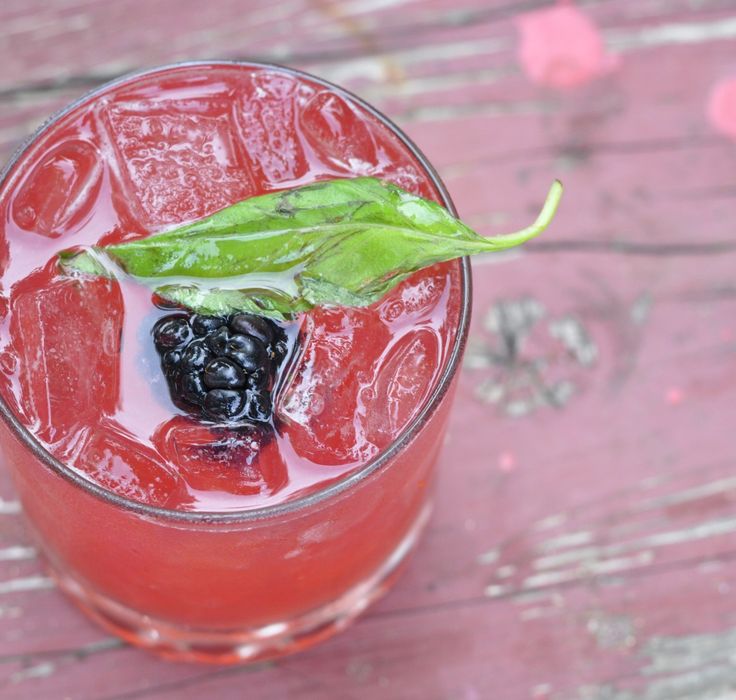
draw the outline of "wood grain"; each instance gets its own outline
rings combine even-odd
[[[591,0],[577,4],[601,31],[607,50],[620,57],[616,70],[572,92],[532,86],[517,59],[517,16],[553,4],[541,1],[479,0],[287,0],[282,3],[103,0],[5,0],[0,9],[0,159],[50,113],[102,81],[133,69],[169,61],[212,57],[274,60],[305,68],[354,90],[399,121],[438,167],[465,218],[487,234],[526,224],[553,175],[564,177],[568,193],[553,232],[524,252],[475,264],[474,323],[448,440],[441,462],[437,506],[430,529],[398,587],[342,636],[297,657],[259,667],[221,670],[164,663],[123,645],[93,627],[52,586],[29,543],[8,476],[0,469],[0,697],[12,699],[243,698],[400,698],[428,700],[706,700],[736,693],[736,614],[731,603],[736,577],[736,448],[732,439],[736,384],[736,241],[734,237],[736,146],[715,133],[706,116],[707,97],[716,81],[735,73],[736,5],[730,0]]]

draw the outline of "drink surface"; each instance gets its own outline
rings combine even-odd
[[[318,490],[371,460],[390,444],[423,408],[445,366],[454,341],[461,301],[459,264],[442,264],[417,273],[371,308],[321,308],[300,317],[289,330],[294,344],[277,384],[272,438],[257,444],[241,429],[202,423],[172,404],[150,333],[155,321],[168,312],[153,305],[150,289],[130,279],[63,279],[57,272],[55,253],[67,247],[133,240],[209,214],[247,197],[332,177],[374,175],[425,197],[439,199],[429,178],[410,151],[386,125],[344,95],[303,78],[271,70],[238,66],[189,66],[128,80],[79,105],[45,131],[17,162],[1,189],[0,392],[15,414],[55,457],[103,487],[135,501],[176,510],[221,511],[255,508],[278,503]]]

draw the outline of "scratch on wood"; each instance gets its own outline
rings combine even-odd
[[[5,594],[28,591],[46,590],[56,587],[52,578],[38,575],[13,579],[6,581],[0,582],[0,595]]]
[[[533,591],[522,591],[515,594],[512,599],[514,603],[521,606],[526,605],[548,603],[556,606],[560,606],[565,602],[562,594],[556,591],[542,590],[537,590]]]
[[[671,44],[696,44],[710,41],[730,39],[736,37],[736,17],[730,17],[710,22],[675,23],[651,27],[635,31],[611,30],[605,33],[606,42],[609,48],[618,51],[629,51],[638,49]]]
[[[404,65],[419,64],[429,61],[446,61],[498,53],[510,50],[514,44],[510,37],[485,37],[480,40],[466,40],[441,44],[433,42],[429,45],[424,45],[408,48],[397,48],[391,51],[392,57]]]
[[[54,662],[47,661],[23,669],[12,674],[10,680],[13,685],[29,679],[48,677],[56,670],[57,666]]]
[[[566,522],[567,518],[566,514],[558,514],[549,516],[535,524],[534,529],[538,531],[542,531],[558,527]]]
[[[731,552],[736,519],[731,512],[736,492],[736,477],[717,478],[720,474],[729,473],[733,466],[726,461],[703,468],[690,470],[661,479],[652,479],[620,494],[618,507],[615,500],[601,509],[600,503],[561,515],[550,516],[531,526],[528,532],[506,542],[492,568],[492,578],[487,583],[487,595],[509,597],[519,602],[523,593],[556,588],[592,579],[601,584],[621,585],[635,570],[674,564],[689,556],[695,542],[704,542],[698,549],[707,548],[710,562],[720,553]],[[711,480],[693,486],[693,479],[702,479],[704,470],[711,470]],[[526,614],[527,619],[547,614],[538,610]],[[722,596],[728,592],[723,586],[718,591]]]
[[[401,82],[378,85],[372,88],[360,90],[363,97],[370,100],[378,100],[390,97],[412,97],[418,95],[432,94],[444,91],[459,90],[476,88],[480,85],[489,85],[518,72],[514,67],[504,66],[497,68],[487,68],[441,75],[429,76],[402,80]],[[339,67],[338,73],[345,69]]]
[[[1,657],[0,662],[16,661],[21,664],[22,668],[11,675],[9,680],[13,684],[18,684],[30,680],[49,677],[63,667],[85,659],[91,656],[124,647],[125,643],[120,638],[108,637],[74,649],[66,649],[55,651],[26,654],[15,656]]]
[[[512,596],[512,601],[522,608],[520,612],[520,620],[527,621],[558,616],[565,607],[565,599],[563,595],[557,592],[550,593],[543,590],[536,591],[517,593]]]
[[[19,501],[15,500],[6,500],[0,499],[0,515],[16,515],[21,513],[21,506]]]
[[[597,547],[585,547],[540,557],[531,564],[535,570],[543,571],[579,562],[581,566],[596,568],[606,567],[605,559],[634,551],[667,546],[700,540],[707,538],[736,532],[736,518],[720,518],[701,523],[687,528],[657,533],[626,542]],[[650,563],[653,559],[653,554],[649,552],[645,563]]]
[[[727,477],[727,478],[715,480],[699,486],[656,497],[643,502],[641,506],[638,510],[643,511],[647,511],[675,505],[679,505],[700,500],[707,497],[736,490],[736,477]],[[650,485],[645,485],[648,489]]]
[[[523,621],[530,621],[552,617],[558,615],[560,612],[559,608],[548,606],[547,607],[541,606],[536,607],[532,607],[521,610],[520,619]]]
[[[395,120],[405,122],[450,121],[465,117],[486,117],[490,118],[520,115],[548,115],[557,112],[559,108],[559,103],[557,99],[548,98],[546,99],[537,99],[519,100],[512,102],[476,102],[454,105],[437,105],[412,107],[394,114]]]
[[[619,572],[651,564],[655,558],[652,552],[647,551],[628,557],[620,557],[602,560],[593,559],[582,563],[576,568],[541,573],[530,576],[522,582],[522,589],[535,589],[573,581],[599,575]]]
[[[353,15],[376,11],[380,9],[411,3],[414,0],[348,0],[340,3],[341,11],[342,15]]]
[[[36,557],[37,551],[32,547],[18,545],[0,549],[0,561],[12,561],[32,559]]]
[[[513,590],[513,586],[508,586],[495,584],[491,584],[484,589],[484,594],[491,598],[496,598],[504,596],[509,593]]]
[[[581,531],[566,534],[548,539],[544,541],[540,545],[540,550],[544,552],[549,552],[587,544],[593,541],[593,532],[589,531]]]
[[[386,63],[373,57],[367,57],[348,61],[336,65],[331,63],[328,68],[321,69],[320,74],[327,79],[337,83],[343,84],[355,81],[360,79],[373,81],[377,83],[384,83],[388,78]],[[367,99],[369,90],[362,90]]]

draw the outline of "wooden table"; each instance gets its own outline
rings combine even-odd
[[[618,700],[702,700],[736,698],[736,145],[736,97],[728,94],[736,75],[736,3],[732,0],[589,0],[551,10],[551,2],[496,0],[196,0],[55,0],[3,0],[0,9],[0,159],[43,119],[93,85],[132,69],[182,59],[218,57],[267,59],[303,68],[350,87],[399,122],[439,168],[464,218],[485,233],[525,225],[555,175],[565,180],[567,195],[553,230],[520,254],[475,264],[475,309],[469,349],[441,469],[436,511],[427,535],[399,586],[347,632],[299,657],[251,668],[212,668],[164,663],[103,634],[78,613],[52,586],[29,544],[8,475],[0,472],[0,698],[19,699],[328,698]]]

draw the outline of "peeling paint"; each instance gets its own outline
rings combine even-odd
[[[506,416],[520,418],[544,407],[563,408],[577,392],[576,383],[570,378],[557,376],[559,366],[565,374],[579,372],[581,367],[588,369],[596,362],[598,350],[588,330],[580,319],[570,314],[550,317],[545,325],[539,322],[549,315],[544,306],[534,298],[524,297],[515,299],[499,300],[490,307],[483,318],[483,325],[491,337],[474,339],[465,365],[466,369],[491,370],[476,384],[475,395],[483,403],[497,406]],[[511,467],[500,466],[503,471],[510,471]]]
[[[550,335],[559,340],[564,347],[570,352],[580,365],[587,367],[595,363],[598,356],[598,350],[596,345],[592,340],[587,330],[580,320],[570,315],[566,315],[560,318],[551,320],[548,325]]]
[[[626,615],[612,615],[599,610],[589,614],[586,623],[586,630],[595,638],[599,648],[604,650],[621,649],[628,649],[636,645],[636,629],[633,619]]]
[[[629,313],[631,321],[636,325],[641,326],[647,321],[650,315],[653,303],[652,295],[648,293],[644,293],[637,297],[631,307]]]
[[[645,685],[632,691],[630,678],[622,684],[614,683],[581,687],[572,698],[576,700],[735,700],[736,693],[736,628],[723,631],[707,634],[680,636],[659,636],[651,638],[641,646],[640,655],[644,663],[636,677]]]

